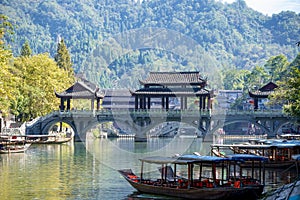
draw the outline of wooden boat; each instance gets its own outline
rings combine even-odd
[[[141,163],[141,176],[135,175],[131,169],[127,169],[119,170],[120,174],[137,190],[142,193],[146,193],[191,199],[257,199],[262,192],[265,184],[260,180],[264,180],[264,170],[260,170],[259,177],[254,176],[259,174],[254,172],[255,168],[252,168],[252,176],[243,176],[243,170],[239,163],[249,160],[262,163],[267,159],[261,156],[249,155],[239,155],[241,154],[228,158],[221,158],[213,156],[184,155],[176,158],[172,157],[165,157],[157,156],[140,159]],[[144,166],[146,163],[151,164],[156,164],[161,166],[162,172],[159,177],[145,178]],[[178,168],[182,168],[186,170],[188,174],[185,176],[177,176],[177,172]],[[174,170],[170,171],[171,164]],[[150,174],[154,176],[155,172]]]
[[[223,149],[227,149],[233,151],[227,154],[232,154],[230,153],[237,154],[247,154],[263,156],[269,159],[265,164],[265,167],[271,168],[282,167],[286,167],[295,164],[295,161],[291,157],[296,154],[300,154],[300,142],[280,142],[276,141],[269,144],[248,144],[250,145],[244,144],[211,144],[211,154],[220,157],[228,157],[224,152],[227,151]],[[222,156],[219,155],[223,152]]]
[[[9,136],[1,136],[0,139],[0,154],[17,153],[22,153],[26,151],[30,146],[31,145],[30,143],[26,143],[26,141],[22,138],[13,137]]]
[[[68,142],[73,139],[71,138],[73,137],[63,137],[55,135],[26,135],[25,137],[27,142],[29,143],[36,144],[60,144]]]
[[[281,134],[283,135],[278,135],[279,140],[280,139],[293,140],[300,140],[300,134]]]

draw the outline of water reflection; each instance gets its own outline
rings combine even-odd
[[[87,140],[86,144],[80,143],[71,143],[59,145],[32,145],[26,153],[4,155],[0,155],[0,199],[169,199],[171,198],[152,195],[139,194],[117,173],[116,169],[127,168],[132,168],[135,172],[140,172],[140,165],[139,158],[151,155],[169,155],[188,153],[199,152],[203,155],[208,155],[210,151],[210,142],[203,143],[201,138],[179,138],[176,140],[165,138],[154,138],[145,143],[136,143],[131,139],[125,138],[123,139],[105,139]],[[291,181],[295,178],[295,166],[289,169],[281,170],[270,170],[266,172],[267,183],[266,188],[270,189]],[[146,170],[158,173],[157,166]]]

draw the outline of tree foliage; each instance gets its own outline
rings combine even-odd
[[[34,54],[49,52],[52,57],[57,53],[57,41],[58,35],[62,35],[64,39],[68,42],[69,50],[72,55],[72,61],[75,73],[82,73],[90,80],[105,88],[112,87],[112,79],[119,80],[118,85],[126,88],[132,85],[138,84],[137,77],[130,74],[133,65],[139,65],[143,72],[162,70],[168,71],[183,70],[187,71],[209,69],[214,66],[220,78],[220,71],[232,69],[242,69],[251,71],[253,67],[262,65],[272,56],[284,53],[289,61],[297,55],[295,44],[299,39],[300,25],[300,15],[293,12],[283,12],[269,16],[264,15],[248,7],[244,1],[240,0],[230,4],[223,4],[216,0],[186,1],[171,0],[131,1],[116,0],[108,1],[61,1],[57,0],[51,1],[36,1],[30,0],[16,3],[12,1],[1,1],[0,12],[4,13],[9,16],[18,27],[14,38],[15,42],[12,49],[14,53],[19,52],[23,41],[28,38]],[[115,57],[114,55],[124,49],[113,42],[110,46],[105,44],[111,42],[111,37],[123,32],[142,29],[148,27],[152,27],[175,31],[188,37],[197,43],[197,48],[192,48],[178,44],[176,38],[170,38],[165,44],[175,46],[181,51],[168,53],[175,54],[179,52],[180,56],[162,56],[161,52],[157,51],[134,48],[137,42],[134,36],[128,37],[126,43],[128,47],[133,49],[129,55]],[[213,86],[219,88],[222,84],[219,77],[210,82]],[[152,47],[161,50],[167,50],[161,48],[158,41]],[[121,83],[123,78],[126,78],[128,85]],[[198,53],[197,59],[188,59]]]
[[[284,55],[281,54],[281,55],[271,57],[266,63],[264,66],[268,74],[270,81],[275,82],[279,81],[288,74],[289,70],[289,63],[287,59]]]
[[[10,63],[13,57],[12,54],[11,50],[7,49],[5,43],[4,38],[5,34],[10,33],[12,33],[12,26],[10,22],[8,21],[6,16],[0,15],[0,112],[1,110],[3,116],[7,116],[9,113],[10,104],[10,100],[13,98],[13,94],[14,88],[12,87],[13,85],[14,80],[10,70]]]
[[[22,47],[21,52],[21,56],[26,57],[28,57],[32,56],[32,51],[28,42],[28,41],[27,39]]]
[[[21,57],[15,58],[14,63],[14,75],[18,80],[15,86],[17,90],[15,96],[14,100],[12,101],[11,110],[13,114],[20,117],[23,121],[35,118],[46,114],[57,108],[59,104],[59,99],[55,95],[54,90],[61,91],[65,89],[67,85],[71,85],[73,80],[72,78],[68,76],[68,72],[63,69],[59,68],[56,63],[53,59],[48,56],[50,55],[48,53],[35,55],[31,57]]]
[[[70,53],[69,52],[65,44],[63,39],[60,39],[62,40],[58,43],[57,52],[54,58],[58,66],[62,69],[68,72],[69,75],[73,75],[73,71]]]
[[[20,57],[14,57],[8,45],[5,45],[5,41],[4,38],[7,33],[12,33],[13,28],[7,17],[1,15],[0,18],[0,84],[0,110],[3,116],[7,116],[9,113],[13,113],[23,121],[35,118],[46,114],[57,108],[60,102],[55,96],[54,92],[55,90],[60,91],[64,90],[67,86],[72,84],[74,80],[73,74],[69,74],[69,71],[66,70],[59,67],[54,60],[50,57],[48,53],[40,54],[31,56],[31,50],[27,41],[23,46]]]
[[[299,52],[297,56],[289,65],[289,72],[286,76],[282,77],[281,81],[278,82],[279,86],[279,88],[272,94],[271,99],[270,97],[272,103],[279,103],[284,106],[284,111],[294,116],[296,116],[300,117],[300,89],[299,91],[300,85],[300,54]]]

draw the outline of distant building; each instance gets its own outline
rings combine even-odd
[[[267,109],[267,103],[269,102],[268,98],[270,94],[271,95],[278,86],[274,83],[272,82],[270,82],[268,83],[259,89],[255,91],[249,91],[249,96],[252,98],[251,103],[252,105],[253,103],[253,109],[256,110],[260,110]],[[281,106],[275,106],[277,107],[273,107],[272,109],[281,109]]]
[[[217,103],[216,108],[224,109],[228,109],[230,108],[232,103],[233,103],[239,98],[242,96],[243,92],[242,90],[218,90],[216,96],[216,101]]]
[[[104,94],[104,97],[102,101],[102,108],[105,109],[134,109],[134,97],[132,97],[130,91],[127,89],[106,89],[108,90],[103,90]]]

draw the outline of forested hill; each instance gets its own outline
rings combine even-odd
[[[190,0],[186,1],[176,0],[146,0],[142,2],[131,0],[35,0],[20,1],[16,0],[1,0],[0,5],[0,12],[8,17],[11,22],[16,26],[14,40],[10,43],[16,57],[24,43],[27,39],[34,54],[48,52],[54,57],[57,46],[57,38],[62,37],[67,45],[72,57],[75,73],[83,73],[89,79],[103,87],[136,87],[136,79],[144,77],[150,71],[198,70],[202,67],[210,68],[212,66],[218,69],[226,68],[249,69],[257,65],[263,65],[268,58],[280,54],[285,54],[290,61],[296,57],[298,50],[295,44],[300,38],[300,15],[293,12],[283,12],[269,17],[249,8],[243,0],[230,4],[224,4],[211,0]],[[168,48],[165,52],[162,47],[155,49],[148,48],[137,50],[124,54],[116,42],[107,39],[116,34],[130,30],[137,30],[148,27],[162,28],[178,32],[190,38],[198,44],[196,48],[180,47],[181,51],[171,52]],[[178,40],[171,37],[164,41],[173,45],[173,50]],[[196,65],[193,59],[186,59],[185,56],[198,54]]]

